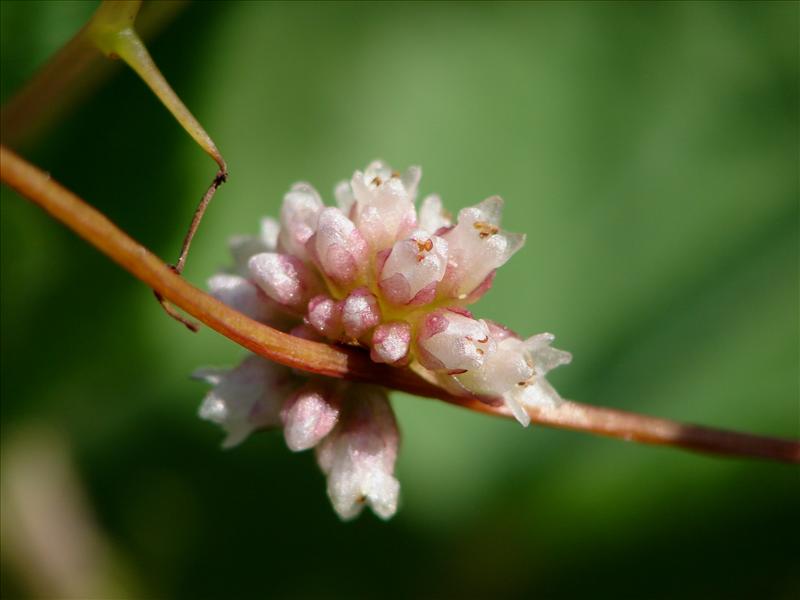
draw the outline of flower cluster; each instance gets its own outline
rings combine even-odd
[[[525,340],[498,323],[475,318],[466,308],[490,289],[496,271],[524,244],[525,236],[500,229],[502,200],[497,196],[460,211],[454,224],[435,194],[424,198],[417,212],[415,203],[421,170],[414,166],[400,174],[378,160],[335,188],[336,207],[326,207],[315,189],[307,183],[296,183],[284,197],[279,221],[262,219],[260,235],[232,238],[233,268],[208,280],[212,295],[252,318],[304,338],[363,346],[374,362],[412,368],[457,394],[469,394],[492,404],[501,399],[523,426],[529,423],[528,407],[557,403],[561,399],[544,377],[548,371],[571,360],[570,354],[550,347],[553,335],[539,334]],[[328,479],[328,494],[338,514],[346,519],[356,516],[366,503],[381,517],[388,518],[396,511],[399,487],[393,472],[399,441],[397,425],[384,388],[305,376],[253,355],[231,371],[202,369],[196,375],[214,386],[201,405],[200,415],[226,429],[225,447],[240,443],[252,430],[281,426],[289,449],[297,451],[316,447],[318,463]]]

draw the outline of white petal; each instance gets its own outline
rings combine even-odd
[[[414,166],[403,175],[393,172],[383,161],[374,161],[364,173],[356,170],[350,182],[353,195],[356,201],[353,211],[353,218],[357,227],[374,251],[380,251],[390,247],[396,240],[409,232],[417,221],[413,200],[421,171]]]
[[[417,340],[419,359],[423,366],[433,370],[463,370],[478,369],[495,348],[495,342],[490,337],[488,327],[484,321],[476,320],[455,312],[442,310],[428,315],[423,323]]]
[[[448,249],[446,241],[441,237],[430,235],[426,231],[418,230],[413,233],[410,238],[395,243],[381,270],[380,279],[381,288],[388,299],[395,304],[404,304],[410,302],[422,289],[442,281],[448,264]]]
[[[525,235],[506,232],[499,228],[499,220],[503,201],[498,197],[492,197],[476,206],[460,210],[457,226],[442,235],[447,240],[449,249],[449,266],[446,280],[453,296],[463,299],[467,298],[496,269],[504,264],[525,243]]]
[[[273,252],[277,249],[277,243],[280,230],[280,225],[276,220],[270,217],[266,217],[261,219],[260,230],[260,239],[264,246],[266,251]]]
[[[268,300],[251,281],[237,275],[217,274],[209,279],[207,283],[211,294],[220,301],[254,319],[264,323],[273,321],[278,316]]]
[[[313,383],[305,386],[292,395],[285,403],[281,412],[281,417],[284,424],[284,436],[288,447],[295,452],[305,450],[313,447],[329,433],[337,423],[339,414],[339,402],[330,389]]]
[[[271,253],[262,253],[249,258],[248,267],[251,275],[256,284],[273,300],[285,306],[295,309],[305,309],[308,302],[320,289],[315,276],[299,258],[290,255]]]
[[[349,181],[341,181],[336,186],[334,190],[334,195],[337,205],[344,214],[349,216],[350,212],[355,200],[351,186]]]
[[[525,405],[533,407],[548,409],[556,408],[562,401],[561,397],[548,381],[542,376],[537,376],[533,384],[526,387],[522,393],[521,400]]]
[[[237,445],[256,429],[279,425],[281,421],[279,414],[286,390],[291,378],[289,369],[255,356],[250,356],[237,367],[226,372],[203,369],[195,373],[196,377],[217,383],[204,399],[199,410],[199,417],[219,424],[227,434],[222,447],[231,447]]]
[[[370,386],[351,386],[352,395],[346,400],[339,424],[317,447],[317,457],[321,468],[328,478],[328,494],[337,513],[344,520],[352,519],[360,513],[365,504],[369,504],[378,516],[387,519],[396,512],[399,492],[399,483],[393,475],[399,441],[399,434],[394,416],[384,390]]]
[[[451,224],[451,220],[445,213],[440,197],[437,195],[429,195],[422,202],[419,213],[419,220],[418,224],[421,229],[431,232],[437,232],[440,228],[449,227]]]
[[[543,375],[555,368],[559,366],[571,363],[572,355],[568,352],[550,347],[550,343],[555,339],[555,335],[548,333],[542,333],[531,337],[525,341],[525,346],[531,357],[534,363],[537,374]]]
[[[264,252],[273,252],[276,248],[279,229],[279,224],[272,218],[266,217],[261,220],[260,232],[258,236],[244,235],[234,236],[229,239],[229,247],[234,260],[234,272],[240,275],[247,276],[247,262],[251,256]]]

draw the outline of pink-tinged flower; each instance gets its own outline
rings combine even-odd
[[[340,402],[332,387],[312,382],[302,387],[289,397],[284,404],[280,414],[284,427],[284,436],[288,447],[295,452],[309,449],[317,445],[323,438],[329,434],[339,420]]]
[[[396,367],[407,366],[453,393],[471,395],[496,406],[504,403],[523,425],[529,424],[528,410],[556,404],[560,398],[544,377],[552,368],[570,362],[570,354],[550,347],[553,337],[543,333],[524,340],[501,325],[475,318],[464,308],[490,289],[495,273],[524,243],[525,236],[500,229],[501,198],[493,197],[459,212],[455,226],[436,194],[425,197],[417,213],[414,206],[421,170],[415,166],[400,174],[378,160],[335,188],[337,207],[326,207],[313,187],[304,183],[294,185],[284,198],[279,221],[263,219],[259,235],[231,239],[234,267],[208,281],[214,296],[251,317],[304,339],[342,343],[368,350],[372,361]],[[282,425],[288,447],[296,451],[316,447],[319,464],[328,477],[328,493],[339,516],[352,519],[367,503],[384,519],[396,511],[399,485],[393,474],[398,444],[397,426],[384,389],[305,375],[252,356],[232,371],[202,371],[198,375],[215,386],[203,402],[200,415],[218,423],[229,433],[224,445],[235,445],[254,429]]]
[[[254,283],[237,275],[221,273],[213,276],[207,282],[210,293],[217,299],[251,318],[264,323],[274,322],[278,317],[276,308]]]
[[[306,245],[316,263],[327,277],[335,284],[342,287],[356,283],[365,268],[368,261],[368,249],[363,237],[352,221],[345,216],[339,208],[325,208],[319,215],[317,226],[317,231],[308,241]]]
[[[331,340],[336,341],[342,338],[344,331],[342,321],[342,303],[338,302],[327,296],[320,295],[313,298],[309,301],[306,320],[308,324],[324,337]]]
[[[293,310],[304,310],[310,298],[317,294],[320,290],[320,284],[316,274],[310,270],[308,266],[298,258],[290,255],[271,253],[260,253],[251,257],[248,262],[248,267],[253,280],[272,300]]]
[[[449,264],[445,282],[451,296],[460,299],[478,300],[474,293],[492,274],[494,270],[503,265],[525,242],[525,235],[510,233],[500,229],[500,220],[503,203],[501,198],[495,196],[487,199],[475,206],[463,209],[459,212],[457,225],[441,235],[448,242],[449,254]]]
[[[192,375],[213,385],[213,389],[207,394],[199,410],[200,417],[220,425],[227,435],[223,442],[223,447],[228,448],[239,444],[254,430],[277,426],[281,424],[280,413],[281,405],[288,389],[293,383],[291,371],[287,368],[252,354],[233,370],[199,369]]]
[[[234,236],[229,239],[229,248],[234,260],[234,272],[245,277],[249,276],[247,264],[250,257],[263,252],[274,252],[277,246],[277,242],[280,226],[274,219],[267,217],[261,220],[260,232],[257,236],[243,235]]]
[[[362,287],[355,290],[344,300],[342,308],[342,323],[346,336],[351,339],[357,340],[370,331],[381,322],[381,314],[377,299],[367,288]]]
[[[459,383],[472,392],[479,395],[501,397],[514,416],[523,426],[527,426],[531,420],[525,407],[539,407],[552,406],[560,402],[560,396],[545,379],[545,375],[555,367],[569,363],[572,357],[569,353],[549,347],[555,336],[547,333],[537,335],[523,341],[507,330],[492,326],[492,336],[496,344],[496,350],[488,356],[481,367],[455,376]]]
[[[411,327],[406,321],[396,321],[379,325],[374,331],[371,342],[370,356],[374,362],[391,364],[397,366],[408,364],[411,338]]]
[[[495,348],[495,343],[490,335],[488,326],[484,320],[476,320],[464,314],[450,310],[438,310],[428,314],[424,319],[416,340],[419,352],[418,358],[421,364],[430,370],[444,370],[455,373],[480,368]]]
[[[396,512],[399,494],[399,483],[394,476],[394,469],[399,443],[399,434],[393,412],[384,389],[372,386],[353,385],[343,405],[338,424],[334,429],[317,447],[317,460],[328,481],[327,490],[334,508],[342,519],[348,520],[357,516],[366,504],[379,516],[387,520]]]
[[[383,264],[379,277],[380,289],[389,301],[395,304],[410,304],[419,305],[428,303],[435,297],[437,284],[442,280],[447,266],[448,248],[446,240],[418,229],[409,238],[395,243]]]
[[[411,231],[417,222],[414,202],[421,173],[420,167],[411,167],[403,173],[396,172],[383,162],[375,160],[364,172],[356,171],[350,182],[351,198],[343,187],[337,188],[341,205],[348,206],[355,223],[375,252],[391,247],[395,240]]]
[[[280,218],[280,232],[278,236],[278,247],[281,251],[295,256],[302,260],[308,260],[306,249],[306,244],[317,229],[318,217],[324,206],[316,190],[307,183],[296,183],[284,197]]]

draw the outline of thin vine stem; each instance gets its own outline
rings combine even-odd
[[[102,214],[52,179],[49,175],[2,145],[0,149],[0,169],[2,181],[39,206],[170,302],[206,325],[256,354],[288,366],[317,374],[379,384],[389,388],[440,400],[482,413],[509,418],[513,415],[504,407],[487,405],[476,399],[454,396],[407,369],[399,369],[373,363],[365,352],[355,349],[303,340],[259,323],[232,309],[184,280],[169,266],[122,231]],[[568,401],[556,407],[547,409],[528,408],[532,422],[547,426],[583,432],[642,443],[671,446],[689,450],[728,456],[765,459],[800,464],[800,442],[680,423],[669,420]]]

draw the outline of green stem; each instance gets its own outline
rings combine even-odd
[[[133,25],[141,5],[141,0],[107,1],[102,3],[86,27],[86,35],[100,50],[110,58],[120,58],[133,69],[150,88],[181,125],[204,151],[216,161],[222,173],[227,175],[227,165],[212,139],[176,94],[155,64],[145,46],[134,29]]]

